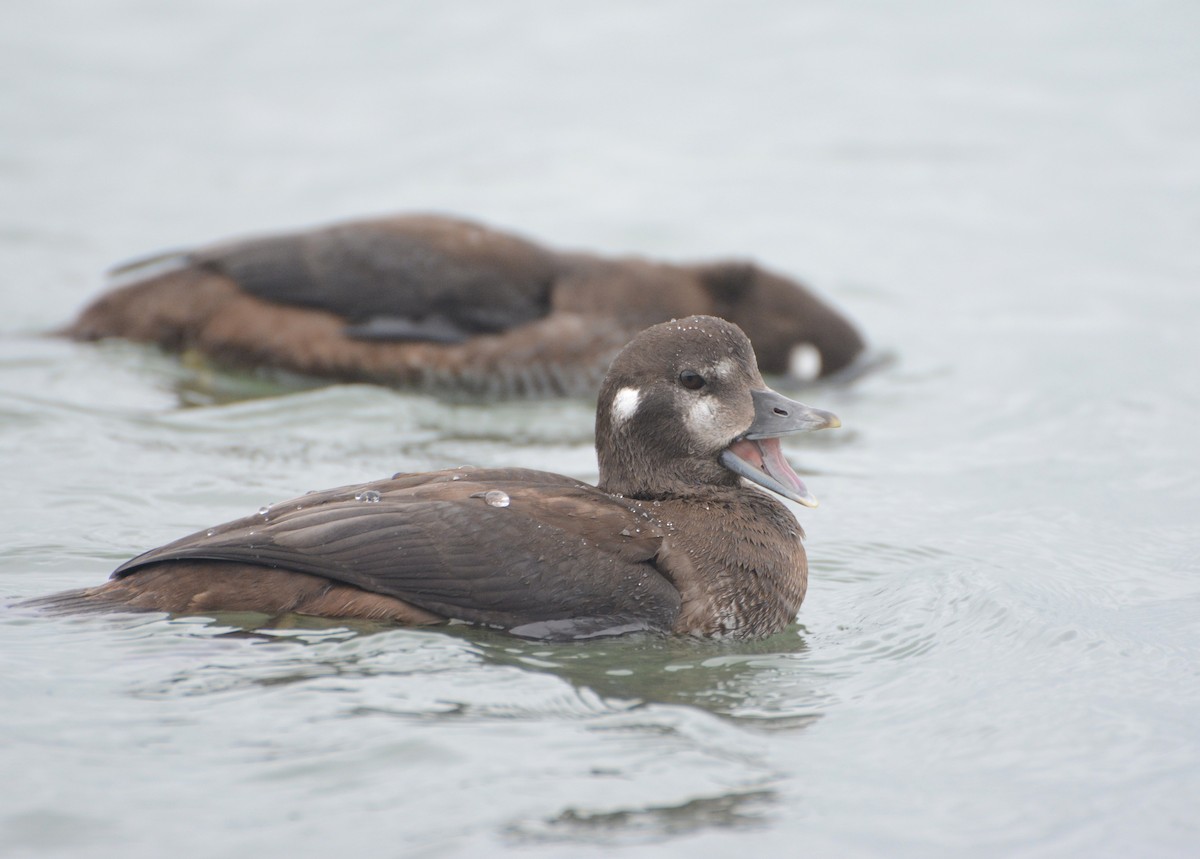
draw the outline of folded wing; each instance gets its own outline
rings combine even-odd
[[[350,321],[352,336],[381,340],[425,340],[437,342],[460,342],[478,334],[503,331],[545,315],[549,310],[551,284],[559,268],[554,255],[530,243],[471,223],[449,219],[411,216],[349,223],[312,231],[229,242],[192,253],[192,262],[230,277],[246,292],[264,300],[331,311]]]
[[[655,565],[664,536],[643,511],[590,486],[559,475],[523,469],[455,469],[327,490],[270,506],[265,512],[202,531],[132,559],[114,571],[113,578],[135,575],[144,566],[183,558],[233,561],[313,574],[399,599],[446,617],[542,634],[588,634],[618,627],[669,629],[679,609],[680,595]]]

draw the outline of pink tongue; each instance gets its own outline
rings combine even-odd
[[[736,456],[755,467],[763,471],[781,484],[795,491],[800,495],[807,496],[808,491],[804,483],[787,462],[783,454],[779,438],[768,438],[751,441],[743,439],[732,444],[729,449]]]
[[[758,443],[753,441],[743,439],[737,441],[730,445],[729,450],[733,454],[747,463],[758,469],[763,470],[764,462],[763,455]]]
[[[763,468],[769,475],[784,485],[793,489],[802,496],[808,496],[808,491],[802,480],[794,471],[784,457],[779,438],[768,438],[756,441],[762,453]]]

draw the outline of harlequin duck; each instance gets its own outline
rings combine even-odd
[[[597,487],[561,475],[526,469],[464,468],[417,474],[307,494],[147,552],[119,566],[105,585],[48,598],[61,607],[133,608],[191,614],[230,611],[301,614],[427,624],[456,620],[497,627],[529,637],[570,638],[644,630],[705,636],[762,637],[780,630],[794,618],[806,591],[807,567],[801,527],[787,507],[749,482],[809,507],[817,503],[782,455],[780,436],[841,425],[836,416],[783,397],[764,385],[750,342],[734,324],[712,317],[696,316],[653,326],[631,341],[614,360],[600,391],[595,427],[600,479]]]
[[[700,313],[723,317],[742,327],[754,344],[764,373],[797,375],[804,381],[847,368],[864,349],[862,337],[842,315],[800,284],[744,261],[680,265],[556,252],[481,225],[447,217],[412,215],[344,223],[310,231],[232,241],[135,263],[115,271],[123,283],[95,300],[63,333],[82,341],[118,337],[201,354],[225,365],[276,369],[346,381],[365,381],[438,392],[502,396],[585,395],[595,390],[613,356],[639,330],[664,320]]]

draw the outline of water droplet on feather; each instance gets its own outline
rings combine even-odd
[[[493,490],[473,495],[470,497],[482,497],[486,503],[490,506],[501,508],[508,507],[511,502],[510,496],[506,492],[499,490]]]

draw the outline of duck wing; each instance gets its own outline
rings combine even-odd
[[[346,223],[322,229],[229,242],[191,253],[192,264],[226,275],[248,293],[266,301],[327,310],[348,320],[348,335],[375,340],[422,340],[436,342],[460,342],[478,334],[502,331],[543,316],[549,311],[551,286],[559,267],[554,254],[531,243],[466,221],[428,216],[411,216]]]
[[[664,539],[660,528],[642,511],[589,485],[559,475],[524,469],[452,469],[333,489],[275,504],[264,511],[184,538],[130,560],[113,572],[113,579],[133,575],[147,565],[182,559],[233,561],[313,574],[400,599],[445,617],[498,626],[536,637],[579,636],[635,629],[669,630],[679,610],[680,594],[654,565]]]

